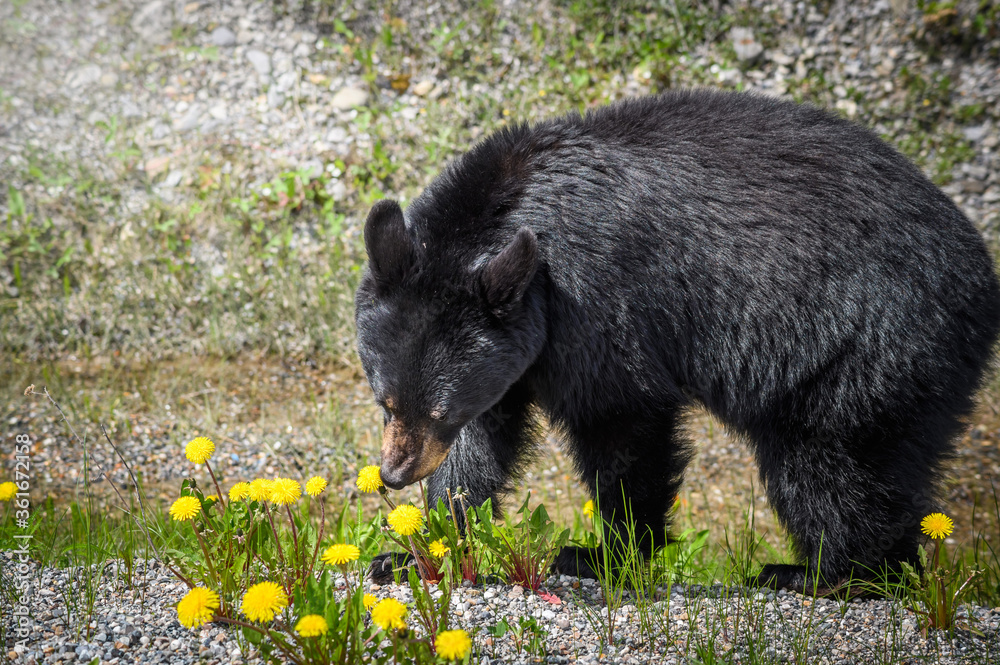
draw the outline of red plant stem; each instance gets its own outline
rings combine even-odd
[[[436,613],[432,608],[430,617],[427,620],[427,626],[429,634],[436,635],[438,631],[438,626],[436,618]],[[426,568],[422,563],[412,536],[408,536],[411,550],[418,565],[418,569],[425,570]],[[419,574],[426,596],[433,602],[424,574]]]

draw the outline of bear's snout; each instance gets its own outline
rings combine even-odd
[[[383,434],[383,441],[381,451],[381,475],[383,483],[390,489],[399,490],[424,478],[438,468],[447,455],[447,446],[424,428],[409,428],[397,418],[387,424]]]

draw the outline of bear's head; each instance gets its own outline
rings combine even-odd
[[[398,203],[384,199],[374,205],[366,221],[364,236],[369,262],[355,298],[359,354],[377,403],[383,408],[385,424],[381,453],[381,477],[387,486],[396,490],[428,476],[443,462],[463,427],[495,405],[538,357],[545,340],[544,297],[539,278],[539,248],[534,232],[524,226],[503,244],[491,250],[488,244],[471,252],[451,247],[427,248],[408,227]]]

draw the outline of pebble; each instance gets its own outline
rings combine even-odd
[[[247,50],[246,57],[253,67],[259,76],[263,78],[268,76],[271,71],[271,58],[265,53],[256,49]]]
[[[764,47],[755,38],[752,30],[744,27],[735,27],[730,30],[730,38],[738,59],[744,64],[750,64],[756,61],[764,52]]]
[[[220,26],[213,30],[210,36],[211,43],[220,47],[227,47],[235,45],[237,40],[236,35],[232,30],[224,26]]]
[[[335,109],[347,110],[357,106],[363,106],[368,100],[369,94],[365,91],[356,87],[345,87],[336,92],[330,101],[330,106]]]

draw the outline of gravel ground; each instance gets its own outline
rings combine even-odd
[[[442,107],[463,141],[480,135],[476,110],[487,100],[530,120],[568,107],[539,88],[539,77],[550,76],[543,59],[525,56],[531,26],[516,19],[525,14],[558,29],[563,16],[550,2],[497,1],[498,16],[509,23],[496,40],[497,83],[493,86],[453,76],[430,60],[411,63],[408,85],[392,87],[399,73],[376,63],[376,84],[369,87],[360,68],[326,53],[344,44],[323,34],[322,3],[305,10],[295,1],[284,15],[270,2],[33,0],[0,5],[0,179],[35,196],[59,198],[72,184],[24,182],[33,154],[73,162],[102,177],[121,180],[122,196],[113,207],[95,201],[105,227],[124,243],[150,206],[175,205],[198,199],[200,169],[207,165],[257,191],[283,170],[327,170],[334,159],[363,160],[375,143],[355,106],[378,103],[400,140],[420,144],[438,129],[424,115]],[[921,123],[937,135],[953,135],[966,149],[953,165],[932,146],[926,156],[928,169],[949,182],[944,189],[995,245],[1000,239],[1000,38],[982,45],[973,59],[946,48],[938,59],[917,43],[935,40],[932,26],[916,13],[893,12],[902,2],[831,2],[829,12],[783,0],[749,3],[767,17],[766,25],[693,47],[671,75],[678,85],[705,84],[809,99],[847,114],[902,144]],[[815,662],[871,662],[879,653],[942,662],[995,662],[1000,608],[961,610],[986,637],[963,631],[952,641],[924,640],[915,629],[914,617],[887,601],[812,601],[793,594],[766,595],[674,588],[654,641],[643,636],[636,612],[623,605],[615,618],[622,641],[606,649],[602,662],[679,662],[711,633],[736,654],[757,652],[779,660],[801,645]],[[32,600],[35,624],[26,654],[6,654],[17,662],[87,661],[96,656],[108,662],[254,662],[225,630],[214,627],[193,634],[179,627],[170,608],[183,594],[183,587],[155,563],[141,570],[142,583],[128,591],[112,580],[102,587],[86,643],[67,619],[67,571],[35,570],[40,583]],[[354,472],[374,449],[345,458],[344,446],[313,428],[280,428],[248,422],[241,396],[224,404],[230,425],[221,428],[219,471],[232,479],[279,473],[304,476],[340,463],[345,496]],[[536,615],[545,628],[550,662],[597,661],[599,644],[587,619],[595,588],[572,580],[551,579],[547,586],[562,602],[558,606],[512,587],[490,585],[458,591],[453,601],[463,626],[488,626],[500,616]],[[45,404],[12,402],[2,410],[7,432],[31,432],[38,493],[57,494],[80,483],[83,455]],[[685,498],[706,513],[746,502],[752,460],[745,450],[700,419],[691,428],[702,449]],[[131,415],[115,435],[127,457],[151,482],[172,483],[190,472],[177,447],[190,436],[170,413]],[[261,368],[269,382],[298,400],[303,383],[332,391],[363,416],[369,397],[358,380],[289,364]],[[961,443],[961,462],[983,487],[1000,474],[996,422],[987,418]],[[433,43],[440,20],[458,25],[466,10],[462,2],[405,2],[395,9],[415,40]],[[203,348],[200,320],[185,322],[182,306],[174,319],[134,344],[154,356],[164,349],[196,353]],[[551,464],[533,471],[526,484],[539,488],[546,501],[570,494],[569,465],[550,441]],[[915,71],[931,82],[948,77],[953,95],[972,111],[967,118],[928,114],[937,107],[931,89],[917,93],[907,77]],[[654,91],[656,76],[640,63],[602,83],[607,100]],[[114,285],[112,300],[129,298],[115,243],[95,252],[93,269]],[[345,235],[356,234],[365,208],[344,178],[335,175],[326,186],[332,196],[348,202]],[[210,238],[194,238],[190,260],[214,279],[225,252]],[[353,30],[377,35],[383,15],[359,2],[345,4]],[[397,196],[411,195],[430,178],[421,165],[401,164]],[[485,656],[506,662],[520,659],[507,638],[491,646],[483,634],[476,640]],[[93,459],[124,485],[128,479],[109,447],[97,443]],[[275,333],[282,349],[308,349],[308,331],[290,328]],[[0,264],[0,287],[12,308],[22,307],[12,272]],[[765,616],[761,635],[748,635],[733,624],[743,612]],[[71,299],[64,307],[73,321],[99,316]],[[63,337],[89,343],[93,334],[83,327],[67,329]],[[458,29],[465,40],[484,38],[474,21]],[[969,501],[974,492],[962,484],[951,487],[953,500]],[[315,240],[305,233],[295,239],[306,253]],[[6,218],[11,202],[0,191],[0,218]],[[51,350],[65,350],[59,339],[38,342]],[[808,647],[799,638],[810,624],[814,630]],[[763,502],[757,524],[771,520]],[[406,594],[401,588],[383,588],[377,594]],[[197,287],[219,288],[208,278]]]
[[[608,620],[600,588],[592,581],[559,576],[548,579],[539,596],[516,586],[489,584],[456,588],[452,598],[452,626],[481,631],[474,639],[482,662],[516,662],[583,663],[685,663],[710,641],[718,654],[742,662],[753,654],[770,662],[851,663],[888,662],[993,663],[1000,655],[1000,609],[966,608],[959,610],[960,628],[953,639],[920,636],[914,616],[890,601],[877,600],[842,602],[804,597],[795,593],[678,585],[658,592],[660,599],[642,613],[626,597],[613,607],[614,641],[600,640],[594,630],[606,631]],[[8,645],[7,659],[16,664],[89,662],[96,657],[103,663],[256,663],[262,660],[252,647],[242,647],[234,634],[215,624],[191,631],[178,624],[173,606],[187,590],[166,568],[154,561],[137,563],[130,588],[113,561],[105,565],[90,623],[84,626],[70,614],[81,600],[71,581],[82,572],[33,568],[32,615],[29,639],[21,646]],[[511,635],[492,637],[483,630],[504,619],[515,626],[522,617],[534,617],[541,628],[544,647],[533,652],[517,646]],[[413,601],[408,587],[369,585],[368,591],[378,596]],[[13,570],[14,556],[5,552],[0,559]]]

